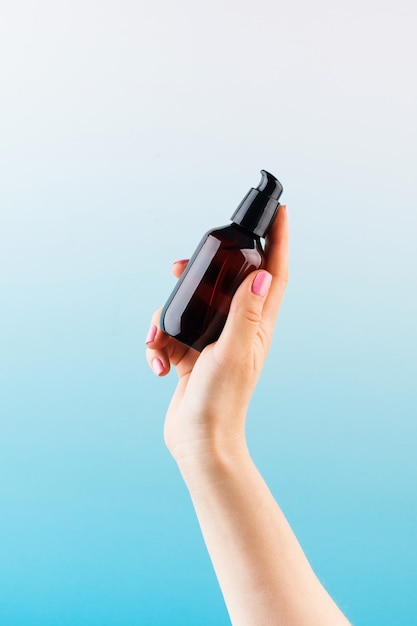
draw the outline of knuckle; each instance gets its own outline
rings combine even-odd
[[[248,308],[247,308],[244,314],[245,320],[251,324],[258,325],[260,322],[262,318],[261,311],[258,309],[254,307],[250,307]]]

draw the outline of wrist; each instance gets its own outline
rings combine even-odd
[[[172,453],[184,480],[190,490],[206,486],[226,479],[240,467],[250,461],[250,456],[244,437],[235,437],[226,441],[222,440],[196,441],[192,444],[178,445]]]

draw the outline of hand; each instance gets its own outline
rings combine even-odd
[[[286,208],[281,206],[266,241],[266,268],[252,273],[241,285],[234,296],[226,324],[217,342],[209,345],[200,354],[164,334],[159,327],[160,310],[154,314],[147,340],[147,359],[156,374],[162,376],[168,372],[172,363],[176,367],[179,381],[168,410],[165,425],[166,442],[178,464],[189,491],[208,550],[233,624],[245,625],[266,624],[348,626],[348,622],[317,579],[287,521],[249,455],[244,434],[244,425],[247,408],[271,343],[274,326],[287,283],[288,269],[288,232]],[[181,275],[186,263],[176,263],[173,268],[176,276]]]
[[[161,308],[153,316],[147,339],[147,361],[158,377],[169,373],[171,364],[176,367],[179,379],[177,387],[168,409],[165,425],[165,442],[179,464],[186,459],[209,459],[226,453],[234,455],[246,450],[244,425],[247,409],[272,341],[274,327],[288,279],[288,226],[286,206],[281,206],[266,239],[266,267],[248,276],[235,293],[224,329],[216,342],[209,345],[200,353],[188,347],[165,334],[159,327]],[[178,262],[173,265],[173,273],[179,277],[185,268],[186,262]]]

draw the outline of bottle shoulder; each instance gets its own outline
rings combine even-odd
[[[236,224],[233,223],[218,227],[207,231],[204,238],[211,237],[219,240],[221,247],[252,248],[257,248],[261,250],[262,248],[260,237],[244,229]]]

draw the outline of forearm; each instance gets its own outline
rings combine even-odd
[[[207,547],[211,558],[234,626],[348,626],[347,621],[317,579],[288,523],[247,452],[240,450],[237,455],[217,454],[202,462],[199,458],[190,459],[179,465],[189,489]]]
[[[165,375],[173,364],[180,379],[169,407],[165,423],[165,440],[179,466],[190,492],[206,543],[216,571],[234,626],[348,626],[346,620],[318,581],[283,515],[251,460],[245,444],[244,429],[246,410],[271,344],[275,323],[288,279],[288,226],[286,209],[281,205],[266,237],[266,263],[264,268],[249,275],[241,284],[234,295],[224,328],[218,340],[199,353],[186,347],[162,332],[159,327],[160,313],[155,311],[147,341],[147,360],[157,375]]]

